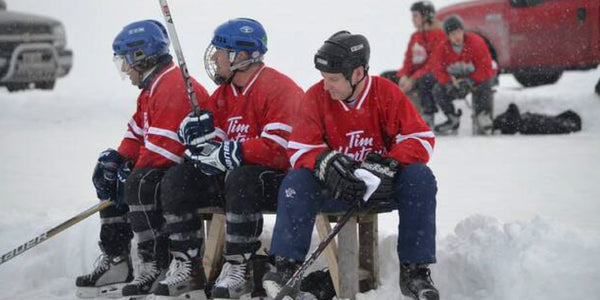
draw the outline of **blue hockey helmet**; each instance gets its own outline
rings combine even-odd
[[[255,20],[247,18],[237,18],[228,21],[217,27],[214,33],[214,36],[211,42],[214,46],[239,52],[243,51],[248,53],[252,57],[257,57],[260,55],[264,55],[267,51],[267,37],[266,32],[261,24]]]
[[[204,55],[205,69],[210,78],[218,85],[229,82],[234,75],[236,71],[255,63],[261,62],[265,53],[267,52],[267,37],[266,32],[262,25],[257,21],[249,18],[237,18],[228,21],[218,26],[214,32],[213,38],[206,50]],[[229,75],[225,76],[217,74],[217,66],[215,62],[214,57],[218,49],[225,49],[228,53],[229,65]],[[238,54],[246,51],[248,58],[243,60],[237,60]]]
[[[159,57],[169,53],[169,40],[167,32],[165,28],[160,22],[153,20],[144,20],[132,23],[124,27],[114,40],[113,45],[114,55],[122,57],[131,67],[139,69],[146,69],[154,65]]]

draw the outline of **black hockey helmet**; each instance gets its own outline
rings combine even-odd
[[[435,8],[432,2],[427,0],[423,1],[420,1],[413,3],[410,9],[413,12],[418,12],[424,17],[427,22],[432,23],[435,16]]]
[[[314,60],[316,69],[328,73],[342,73],[349,81],[352,73],[357,67],[362,66],[365,68],[365,73],[367,73],[369,67],[370,49],[368,41],[363,35],[357,34],[352,34],[348,31],[339,31],[326,40],[315,55]]]
[[[457,15],[453,15],[445,19],[443,26],[446,33],[447,34],[448,34],[453,31],[459,29],[464,29],[463,20]]]

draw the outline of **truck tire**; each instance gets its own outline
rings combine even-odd
[[[597,84],[596,83],[595,90],[596,94],[600,95],[600,78]]]
[[[9,92],[14,92],[28,89],[29,88],[29,84],[27,83],[8,83],[7,82],[6,87]]]
[[[559,70],[560,71],[540,71],[536,72],[528,71],[518,71],[513,74],[517,81],[525,87],[531,87],[549,84],[554,84],[559,80],[562,75],[563,71]]]
[[[37,82],[36,81],[35,86],[37,89],[48,90],[53,90],[53,89],[55,85],[55,80],[50,80],[52,81],[47,81]]]

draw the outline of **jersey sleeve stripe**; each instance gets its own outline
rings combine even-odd
[[[222,140],[222,141],[226,141],[227,140],[227,136],[225,131],[220,128],[216,127],[215,128],[215,132],[216,136]]]
[[[313,149],[308,148],[304,148],[304,149],[297,150],[291,157],[290,155],[290,163],[292,167],[295,167],[295,165],[299,158],[303,155],[307,153]]]
[[[265,125],[263,129],[263,131],[276,130],[281,130],[286,131],[290,133],[292,132],[292,127],[289,125],[283,123],[277,122],[273,122],[275,123],[270,123]]]
[[[315,144],[307,144],[291,141],[288,144],[288,148],[293,149],[309,149],[322,148],[326,148],[327,146],[327,145],[323,143],[324,144],[313,145]]]
[[[435,137],[433,133],[434,132],[429,131],[427,132],[422,132],[405,135],[398,134],[396,137],[396,143],[399,144],[404,141],[408,139],[414,139],[420,142],[427,152],[429,157],[431,158],[433,153],[433,149],[432,144],[428,141],[421,138],[433,138]]]
[[[178,164],[179,164],[183,162],[183,158],[176,155],[163,148],[156,145],[147,140],[146,140],[144,145],[148,150],[160,155]]]
[[[177,134],[177,133],[172,131],[155,127],[150,127],[148,130],[148,134],[158,135],[161,136],[169,138],[179,143],[181,143]]]
[[[134,119],[131,119],[129,123],[128,124],[131,129],[136,135],[143,136],[144,134],[143,130],[137,124]]]
[[[284,149],[287,148],[288,142],[288,141],[281,137],[276,135],[267,133],[263,131],[261,134],[261,137],[267,138],[275,142],[284,148]]]
[[[124,139],[125,138],[133,139],[139,141],[141,140],[136,136],[129,130],[125,133]]]

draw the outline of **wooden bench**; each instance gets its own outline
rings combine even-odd
[[[337,242],[333,240],[324,252],[336,293],[339,298],[355,299],[355,294],[377,288],[379,281],[378,232],[378,213],[390,210],[378,210],[374,213],[359,212],[349,219],[348,223],[342,228],[337,237]],[[205,224],[206,236],[203,263],[206,276],[210,282],[218,276],[217,272],[222,262],[222,255],[225,244],[225,229],[226,221],[223,209],[216,207],[210,207],[199,210]],[[323,240],[332,230],[331,223],[337,222],[343,213],[324,213],[317,214],[315,225],[319,236],[319,240]],[[263,212],[267,214],[274,214],[274,212]]]

